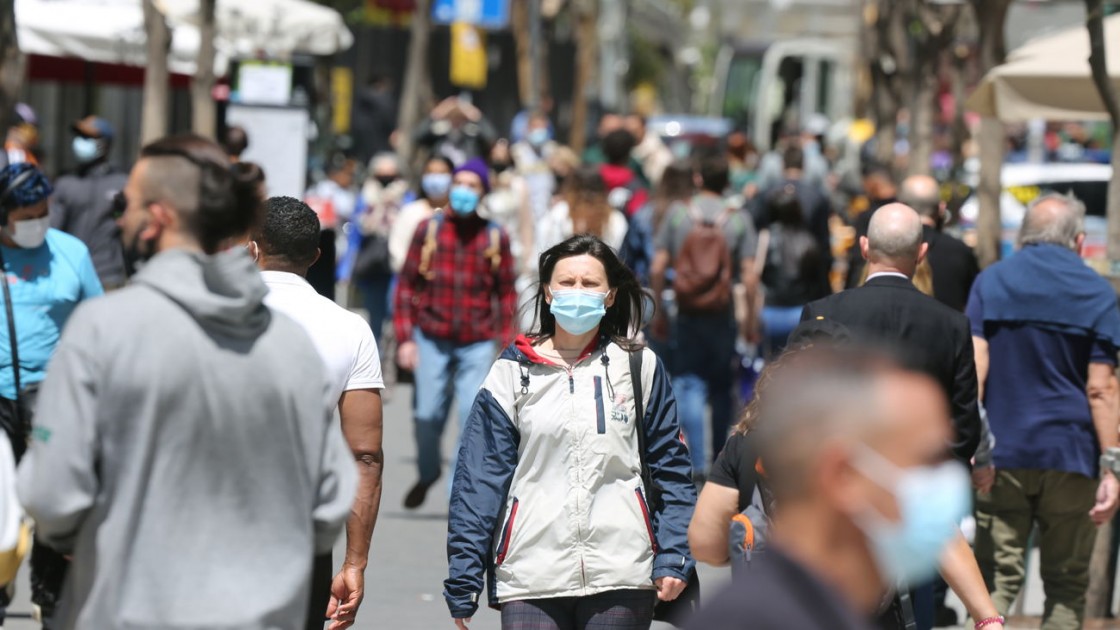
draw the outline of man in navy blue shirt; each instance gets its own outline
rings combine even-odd
[[[978,486],[976,557],[999,612],[1005,615],[1018,594],[1024,579],[1024,556],[1033,522],[1040,528],[1041,571],[1047,599],[1042,627],[1049,630],[1080,629],[1096,525],[1109,521],[1117,509],[1120,486],[1112,472],[1099,470],[1098,457],[1118,442],[1118,395],[1113,377],[1120,345],[1120,314],[1112,286],[1083,263],[1078,254],[1084,240],[1084,204],[1071,197],[1046,194],[1030,206],[1020,234],[1021,251],[983,272],[974,284],[966,311],[971,323],[980,389],[995,440],[994,469],[979,469],[973,474]]]

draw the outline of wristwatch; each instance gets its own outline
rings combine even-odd
[[[1103,471],[1108,470],[1118,477],[1120,477],[1120,447],[1109,447],[1100,458],[1100,467]]]

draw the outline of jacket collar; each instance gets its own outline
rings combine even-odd
[[[525,335],[520,335],[514,341],[513,348],[525,359],[531,363],[556,367],[560,367],[558,364],[544,357],[538,353],[534,344],[538,338]],[[589,343],[581,353],[576,363],[582,362],[589,357],[606,344],[609,339],[604,336],[600,336]]]
[[[869,279],[864,286],[878,286],[898,288],[905,288],[917,290],[911,279],[906,278],[894,275],[885,275]]]

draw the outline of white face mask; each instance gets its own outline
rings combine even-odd
[[[43,218],[12,222],[11,226],[8,230],[9,235],[14,242],[21,248],[26,249],[32,249],[41,246],[45,241],[46,235],[50,225],[50,220],[48,216]]]

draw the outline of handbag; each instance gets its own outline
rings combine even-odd
[[[654,482],[647,458],[647,448],[644,423],[643,392],[641,383],[642,363],[642,350],[629,352],[629,360],[637,421],[636,429],[642,481],[651,513],[656,513],[662,505],[662,490]],[[654,620],[667,622],[676,627],[682,627],[698,609],[700,604],[700,586],[698,574],[694,566],[689,573],[686,587],[678,597],[671,601],[656,601],[654,612]]]
[[[352,273],[352,277],[358,280],[371,280],[377,277],[387,275],[391,273],[389,242],[386,236],[375,232],[364,238],[356,257]]]

